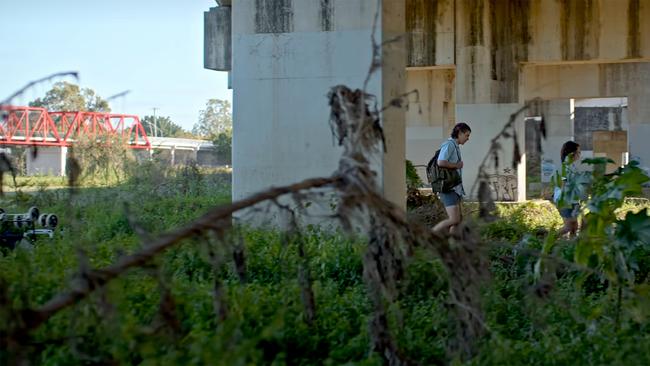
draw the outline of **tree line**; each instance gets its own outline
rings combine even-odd
[[[185,130],[168,116],[161,116],[145,115],[140,120],[148,136],[159,136],[181,138],[207,139],[213,142],[219,154],[229,154],[232,143],[232,110],[230,101],[218,99],[208,99],[205,108],[199,111],[199,118],[190,131]],[[49,111],[82,111],[111,113],[109,101],[98,95],[92,88],[81,88],[76,84],[64,81],[59,81],[41,98],[38,98],[29,103],[29,106],[45,108]]]

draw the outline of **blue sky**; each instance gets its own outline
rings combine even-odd
[[[176,123],[187,129],[191,129],[208,99],[213,98],[232,100],[232,93],[227,88],[227,73],[203,69],[203,12],[216,5],[215,0],[118,0],[104,1],[82,0],[0,0],[0,101],[31,81],[59,71],[79,71],[79,86],[91,88],[105,98],[130,89],[128,95],[112,100],[111,107],[114,113],[135,114],[141,117],[153,114],[152,108],[157,107],[157,116],[169,116]],[[14,100],[13,104],[26,105],[32,100],[43,95],[53,85],[45,83],[28,91],[20,98]],[[74,82],[72,78],[59,79]]]

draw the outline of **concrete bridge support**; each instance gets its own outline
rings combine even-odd
[[[45,175],[66,176],[67,147],[39,147],[37,148],[31,147],[26,149],[26,171],[27,175]]]
[[[406,57],[403,37],[382,45],[382,42],[404,34],[404,0],[385,0],[381,2],[364,0],[329,1],[315,0],[262,0],[258,1],[237,1],[232,3],[233,71],[233,167],[233,200],[238,200],[271,187],[293,183],[307,178],[330,175],[337,167],[341,151],[334,143],[328,122],[330,112],[326,96],[331,87],[342,83],[353,89],[362,88],[371,64],[373,46],[371,37],[377,15],[376,40],[380,47],[382,65],[371,77],[367,91],[377,96],[377,103],[381,106],[404,92]],[[386,197],[400,205],[405,206],[404,158],[405,154],[404,111],[391,109],[384,114],[388,152],[374,159],[380,185]]]
[[[377,39],[381,46],[381,67],[371,80],[368,91],[376,95],[380,105],[405,90],[417,89],[420,93],[419,101],[412,100],[408,111],[391,110],[384,115],[389,154],[375,158],[378,175],[386,197],[404,205],[403,162],[405,157],[417,165],[425,165],[443,140],[447,138],[454,123],[462,121],[470,124],[474,132],[468,144],[462,148],[465,167],[463,174],[467,190],[474,186],[478,166],[486,155],[491,140],[515,112],[535,98],[543,100],[536,107],[517,116],[517,135],[522,158],[512,166],[512,141],[503,142],[499,157],[500,168],[490,173],[515,185],[502,198],[523,200],[526,196],[525,117],[543,116],[548,135],[542,158],[559,167],[559,151],[562,143],[573,138],[572,103],[573,98],[628,97],[630,159],[640,160],[642,166],[650,167],[650,149],[643,148],[650,135],[650,22],[642,21],[650,17],[650,0],[568,0],[562,1],[412,0],[242,0],[222,3],[229,7],[231,25],[213,29],[231,29],[234,124],[233,151],[233,199],[239,199],[274,185],[288,184],[309,177],[327,175],[335,169],[339,151],[332,145],[327,121],[328,107],[324,97],[331,86],[338,84],[361,87],[370,63],[372,45],[369,40],[379,5]],[[382,43],[396,35],[403,36],[396,42]]]

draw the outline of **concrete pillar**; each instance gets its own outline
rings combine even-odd
[[[382,65],[371,77],[367,91],[377,96],[378,106],[386,104],[391,98],[404,92],[406,56],[403,37],[382,45],[383,41],[404,33],[404,0],[386,0],[379,2],[364,0],[330,1],[311,0],[233,1],[232,15],[233,19],[233,149],[232,153],[233,175],[233,200],[238,200],[271,187],[293,183],[307,178],[330,175],[336,170],[341,152],[332,139],[328,120],[330,112],[326,96],[331,87],[340,84],[353,88],[362,88],[372,61],[373,45],[371,39],[376,13],[378,17],[376,37],[381,49]],[[403,111],[390,109],[384,115],[388,153],[375,159],[380,184],[386,196],[401,206],[405,206],[404,158],[405,140]]]
[[[43,175],[66,176],[66,169],[67,147],[30,147],[26,149],[26,167],[27,175]],[[34,158],[34,149],[36,149],[36,155]]]
[[[383,0],[381,12],[381,28],[376,31],[383,44],[381,57],[382,65],[380,72],[381,83],[373,93],[378,93],[381,89],[381,105],[388,105],[392,99],[400,97],[405,92],[406,80],[406,67],[407,55],[404,37],[405,27],[405,0]],[[406,210],[406,200],[405,159],[406,151],[405,110],[401,108],[389,108],[383,114],[383,126],[386,139],[387,152],[383,156],[382,173],[380,177],[380,183],[383,189],[384,197]]]

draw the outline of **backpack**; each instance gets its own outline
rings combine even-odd
[[[432,192],[437,193],[447,193],[452,191],[455,186],[461,184],[462,179],[458,170],[440,167],[437,162],[439,157],[440,149],[438,149],[430,161],[428,162],[426,170],[427,178],[432,189]]]

